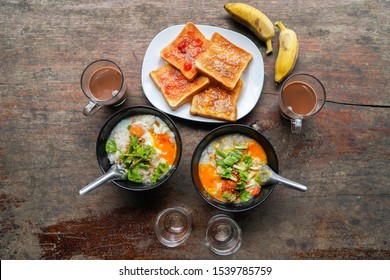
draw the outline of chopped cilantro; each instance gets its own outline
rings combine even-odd
[[[117,147],[115,141],[112,139],[108,140],[105,147],[107,153],[114,153],[118,151],[120,152],[120,158],[122,162],[123,166],[127,171],[127,180],[138,183],[144,183],[144,178],[140,173],[140,169],[147,170],[151,168],[151,160],[156,151],[152,146],[146,145],[142,139],[140,139],[135,135],[130,135],[129,140],[129,145],[126,151],[120,151]],[[159,177],[166,173],[169,169],[169,165],[166,163],[159,163],[151,179],[152,182],[156,182]]]
[[[151,178],[152,183],[153,182],[156,182],[158,179],[159,178],[168,171],[169,167],[170,166],[166,163],[159,163],[154,173]]]
[[[138,182],[136,183],[141,183],[143,182],[142,177],[139,173],[139,172],[138,168],[134,168],[132,169],[128,169],[127,176],[129,181]]]
[[[116,143],[114,139],[111,139],[106,142],[105,149],[107,153],[114,153],[118,150],[117,149]]]

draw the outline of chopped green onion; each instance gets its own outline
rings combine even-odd
[[[236,144],[235,147],[235,149],[244,150],[248,149],[247,148],[247,145],[241,144]]]
[[[233,157],[235,156],[228,155],[223,161],[224,164],[228,166],[234,166],[232,165],[239,161],[239,158]]]
[[[225,191],[222,195],[222,197],[226,200],[230,202],[232,202],[236,200],[236,195],[232,193],[226,192]]]
[[[227,154],[223,151],[219,149],[216,149],[216,153],[224,158],[228,157],[227,156]]]
[[[234,150],[230,152],[229,151],[228,155],[232,156],[238,159],[239,160],[241,159],[242,155],[242,153],[238,150]]]
[[[252,197],[250,193],[248,191],[244,190],[240,192],[240,197],[241,201],[245,202],[250,200]]]
[[[252,164],[252,160],[250,156],[247,154],[246,153],[243,157],[243,161],[249,169],[250,167],[251,169]]]
[[[233,168],[235,168],[239,170],[244,171],[246,170],[246,166],[245,164],[241,162],[242,163],[235,164],[234,163]]]
[[[248,174],[249,176],[248,172],[243,171],[239,170],[238,170],[240,177],[241,180],[245,182],[249,181],[248,180]]]
[[[238,183],[237,184],[235,187],[236,190],[240,190],[245,189],[246,186],[244,182],[242,181]]]
[[[237,178],[232,175],[228,178],[231,180],[235,182],[239,181],[238,180]]]
[[[256,176],[256,172],[250,172],[248,177],[248,181],[252,179]]]
[[[236,144],[233,150],[223,151],[217,148],[216,153],[218,156],[215,161],[217,166],[217,173],[220,174],[221,178],[230,180],[237,182],[235,186],[235,192],[231,192],[225,191],[221,196],[227,201],[233,202],[238,199],[243,202],[248,201],[253,198],[249,190],[251,188],[260,187],[261,177],[264,174],[259,174],[258,170],[260,169],[258,158],[251,159],[253,158],[246,152],[247,148],[247,145],[241,144]]]
[[[221,175],[221,178],[228,179],[230,179],[232,176],[232,168],[228,167],[229,168],[224,169],[224,171]]]
[[[248,185],[246,185],[246,188],[254,187],[255,186],[259,186],[259,184],[254,180],[256,179],[253,179],[249,181]]]

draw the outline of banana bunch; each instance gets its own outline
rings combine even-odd
[[[225,10],[231,15],[233,19],[247,27],[258,37],[265,42],[267,47],[266,54],[270,54],[273,50],[272,45],[272,40],[275,34],[274,31],[274,26],[267,16],[257,9],[249,5],[241,3],[228,3],[224,5]],[[280,29],[279,42],[279,51],[275,66],[275,82],[279,83],[285,79],[295,66],[297,60],[299,45],[296,33],[292,30],[285,27],[280,21],[279,21],[274,24]]]
[[[272,23],[269,18],[257,9],[249,5],[241,3],[228,3],[224,5],[225,10],[231,15],[233,19],[242,24],[248,28],[259,38],[266,43],[266,53],[269,54],[273,52],[272,44],[272,40],[274,36],[274,28]]]
[[[275,82],[279,83],[285,79],[293,69],[296,63],[298,55],[299,45],[298,39],[296,33],[292,30],[285,27],[281,21],[279,21],[274,24],[280,29],[279,42],[279,52],[276,60],[275,67]]]

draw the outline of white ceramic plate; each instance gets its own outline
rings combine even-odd
[[[264,80],[264,66],[263,59],[259,50],[251,40],[241,34],[228,30],[216,27],[203,25],[196,25],[199,30],[203,33],[206,38],[210,39],[213,33],[217,32],[236,45],[240,47],[253,55],[252,59],[243,73],[241,77],[244,84],[242,91],[237,104],[237,120],[242,118],[250,112],[256,104],[261,94]],[[151,104],[157,108],[168,114],[181,118],[195,121],[206,122],[224,122],[207,118],[190,115],[190,103],[186,103],[174,111],[168,106],[162,95],[149,76],[149,72],[167,63],[160,57],[160,50],[173,41],[185,25],[176,25],[166,29],[157,34],[151,42],[145,54],[142,67],[142,86],[145,94]]]

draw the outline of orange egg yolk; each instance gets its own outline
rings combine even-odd
[[[131,125],[130,129],[129,131],[131,135],[135,135],[139,138],[141,138],[145,132],[142,126],[140,125]]]
[[[255,141],[251,141],[248,143],[247,152],[252,158],[259,158],[263,163],[267,163],[267,159],[266,154],[262,146]]]
[[[199,164],[198,168],[199,168],[198,172],[202,184],[206,191],[217,199],[222,200],[222,194],[221,192],[217,192],[216,188],[217,184],[222,182],[222,180],[218,174],[216,172],[216,167],[210,164]]]
[[[154,146],[161,151],[162,151],[161,156],[169,165],[173,165],[176,155],[176,143],[170,141],[170,136],[166,134],[156,134],[152,129],[150,132],[153,138],[154,142]]]

